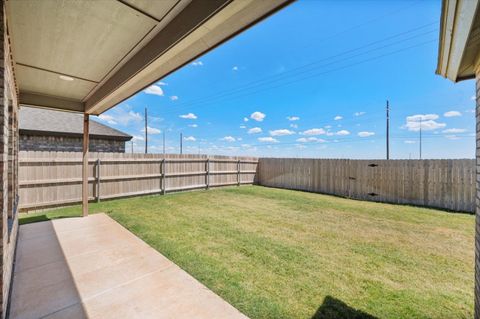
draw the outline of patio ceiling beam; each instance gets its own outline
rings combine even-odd
[[[183,10],[163,29],[156,35],[138,52],[102,85],[96,89],[94,93],[86,100],[86,112],[92,114],[97,114],[101,112],[96,107],[100,101],[118,89],[139,72],[147,67],[154,61],[207,20],[233,0],[210,0],[208,1],[193,1]],[[135,89],[131,94],[137,93]]]
[[[34,93],[24,92],[20,91],[19,96],[19,104],[24,105],[36,107],[41,107],[66,111],[79,112],[84,112],[84,107],[85,107],[83,102],[70,100],[57,97],[42,95]]]
[[[88,184],[88,179],[89,175],[88,170],[89,145],[89,114],[85,113],[84,112],[83,129],[83,146],[82,169],[82,216],[84,217],[88,216],[88,193],[89,189]]]

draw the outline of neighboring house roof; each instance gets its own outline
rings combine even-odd
[[[19,118],[19,126],[20,134],[68,136],[83,136],[83,114],[75,113],[61,111],[57,111],[46,109],[21,106]],[[132,136],[120,131],[90,119],[89,132],[90,137],[128,141],[132,138]]]
[[[441,19],[437,68],[436,73],[455,82],[475,77],[475,71],[479,66],[480,32],[480,16],[477,10],[479,6],[479,1],[467,0],[443,0],[442,5],[442,14]]]

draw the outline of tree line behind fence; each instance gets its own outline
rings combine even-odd
[[[337,195],[355,199],[433,207],[458,211],[475,212],[475,160],[371,160],[268,158],[168,154],[164,157],[158,154],[89,153],[89,200],[98,200],[149,194],[161,194],[178,191],[232,185],[251,184]],[[20,190],[20,210],[25,211],[81,202],[82,165],[81,153],[69,152],[25,152],[20,152],[19,182]]]
[[[165,159],[162,154],[89,153],[89,200],[98,200],[138,195],[161,194],[177,191],[232,185],[252,184],[256,175],[257,158],[251,157],[240,157],[166,154]],[[73,152],[26,152],[20,152],[19,184],[20,188],[20,207],[22,211],[77,203],[81,201],[82,167],[82,154]]]
[[[439,160],[367,160],[327,159],[260,158],[257,175],[259,185],[337,195],[355,199],[432,207],[457,211],[475,212],[475,183],[476,179],[475,160],[471,159]]]

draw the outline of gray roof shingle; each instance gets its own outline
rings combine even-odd
[[[79,136],[83,136],[83,116],[82,114],[30,107],[25,106],[21,106],[19,117],[19,128],[21,133],[25,133],[39,135],[58,135]],[[90,118],[90,137],[124,140],[125,141],[131,140],[132,136],[120,131],[95,121]]]

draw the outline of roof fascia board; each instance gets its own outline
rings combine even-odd
[[[442,20],[442,27],[440,41],[440,53],[437,73],[455,82],[459,81],[458,76],[471,29],[473,24],[478,4],[478,0],[444,0],[443,5]]]
[[[85,106],[83,102],[64,99],[56,97],[37,94],[36,93],[24,92],[21,91],[19,95],[19,104],[27,106],[47,108],[49,109],[67,111],[74,112],[83,113],[85,109]]]

